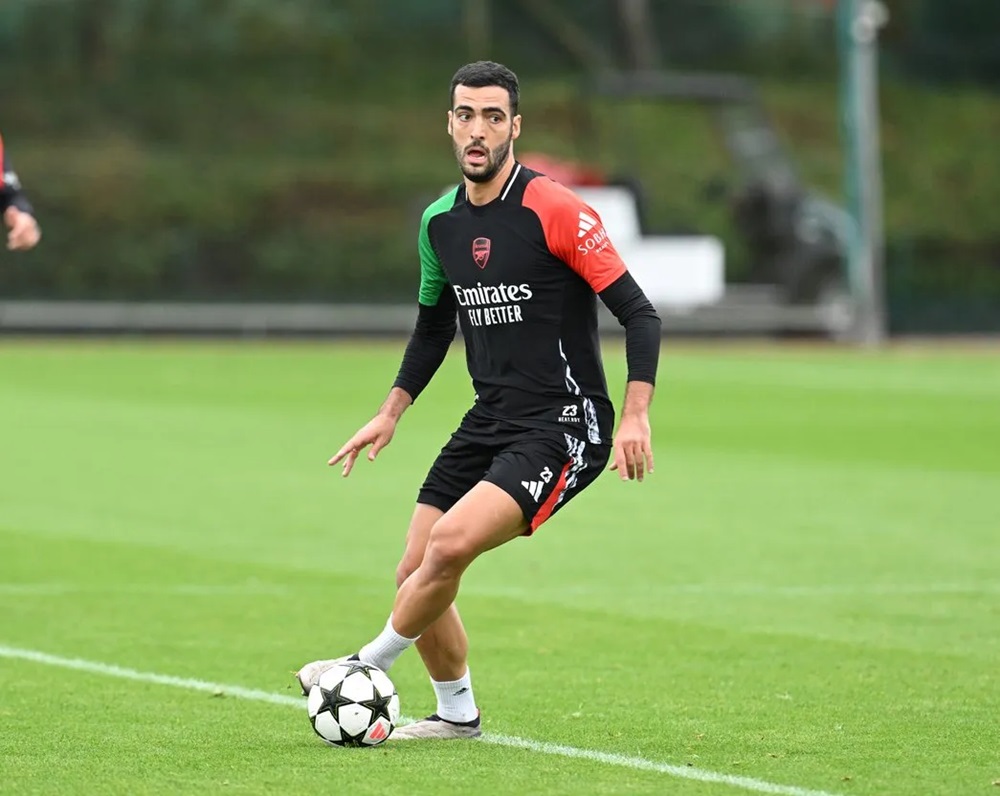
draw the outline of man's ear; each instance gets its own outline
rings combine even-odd
[[[520,136],[521,128],[521,120],[522,118],[520,114],[517,114],[512,120],[512,138],[516,140]]]
[[[447,131],[450,137],[453,135],[453,112],[449,109],[447,116],[448,120],[447,125]]]

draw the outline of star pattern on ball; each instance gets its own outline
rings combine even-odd
[[[362,663],[353,661],[348,661],[341,665],[349,667],[348,670],[342,679],[346,680],[351,674],[360,673],[370,680],[371,680],[370,667]]]
[[[314,730],[327,742],[336,746],[363,746],[376,745],[385,739],[392,730],[394,723],[390,714],[393,699],[397,693],[389,682],[389,695],[383,695],[371,674],[378,669],[358,661],[348,661],[341,664],[337,673],[338,679],[330,689],[318,683],[313,687],[319,689],[320,700],[311,721]],[[372,698],[360,700],[346,696],[343,692],[344,687],[355,674],[363,676],[371,685]],[[352,727],[361,716],[356,713],[357,708],[368,710],[370,717],[363,731],[353,734],[348,732],[343,725],[341,713],[345,708],[353,711]],[[328,725],[324,728],[326,733],[335,733],[336,737],[330,737],[318,728],[316,720],[326,712],[335,722],[336,730]],[[366,742],[367,734],[378,724],[380,719],[384,720],[380,735],[374,735]],[[358,682],[349,691],[357,691]]]
[[[372,711],[372,725],[379,717],[383,717],[388,722],[392,725],[392,720],[389,713],[389,707],[391,700],[391,695],[387,696],[380,694],[377,688],[374,688],[374,698],[356,703]]]
[[[353,704],[353,700],[345,697],[341,694],[341,688],[344,681],[340,681],[331,689],[319,688],[323,699],[316,714],[325,711],[330,712],[335,719],[339,716],[339,709],[341,706]]]

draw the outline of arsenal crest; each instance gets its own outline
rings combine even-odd
[[[485,268],[490,255],[491,246],[491,242],[490,238],[480,237],[473,240],[472,249],[473,258],[477,266],[481,269]]]

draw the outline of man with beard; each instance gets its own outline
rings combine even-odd
[[[477,737],[482,730],[467,663],[468,639],[454,602],[462,573],[480,554],[521,536],[528,536],[597,478],[610,459],[623,481],[641,481],[653,468],[649,417],[660,344],[660,319],[613,247],[596,212],[567,188],[517,163],[512,146],[521,133],[518,80],[508,68],[492,62],[477,62],[460,68],[452,80],[447,127],[464,181],[424,211],[418,241],[421,275],[418,318],[391,392],[375,416],[328,461],[348,475],[364,448],[370,461],[391,441],[400,417],[422,392],[442,362],[456,333],[456,313],[462,326],[468,367],[476,393],[474,403],[434,462],[419,492],[397,573],[397,595],[384,631],[349,658],[387,670],[403,651],[415,643],[437,694],[437,713],[393,732],[396,739]],[[617,434],[600,354],[596,306],[597,295],[625,327],[628,377]],[[304,694],[339,658],[306,663],[296,674]]]
[[[3,215],[4,223],[8,227],[7,248],[11,250],[27,250],[33,248],[40,240],[40,231],[31,205],[23,192],[19,179],[7,157],[2,138],[0,138],[0,163],[2,167],[0,174],[0,211]]]

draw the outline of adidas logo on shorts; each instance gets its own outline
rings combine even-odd
[[[544,485],[541,481],[522,481],[521,484],[532,496],[536,502],[538,502]]]

